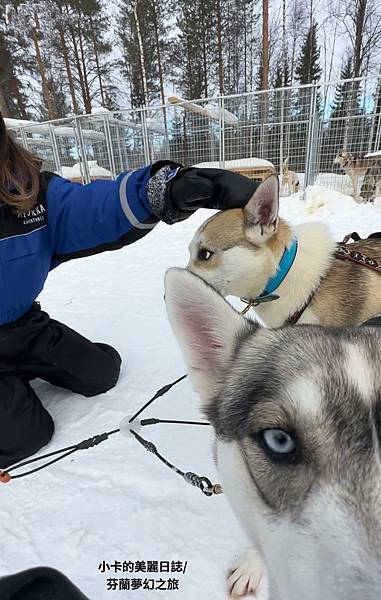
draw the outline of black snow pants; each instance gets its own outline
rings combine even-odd
[[[39,567],[0,578],[0,596],[1,600],[89,600],[69,579],[57,570],[45,567]]]
[[[105,344],[93,343],[63,324],[50,318],[46,312],[42,311],[38,303],[34,303],[31,309],[18,320],[0,327],[0,468],[5,468],[16,462],[33,454],[50,441],[54,430],[53,420],[41,403],[29,382],[35,378],[40,378],[50,383],[83,395],[89,397],[105,392],[116,384],[120,371],[121,359],[116,350]]]

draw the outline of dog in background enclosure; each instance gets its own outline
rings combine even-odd
[[[369,167],[364,178],[363,183],[361,189],[361,197],[369,201],[373,201],[376,197],[377,198],[381,196],[381,163],[377,163],[370,167]]]
[[[299,326],[270,330],[261,328],[238,313],[210,286],[186,270],[170,269],[166,276],[165,295],[169,320],[185,358],[193,387],[200,396],[204,413],[213,426],[215,435],[214,455],[222,487],[249,541],[251,546],[229,575],[228,584],[231,598],[241,598],[256,591],[263,573],[267,573],[269,600],[378,600],[381,596],[381,369],[381,330],[374,328],[327,329],[317,326]]]
[[[357,325],[381,313],[381,274],[349,260],[340,260],[334,256],[337,245],[328,227],[323,223],[304,223],[293,228],[279,216],[279,181],[277,176],[271,175],[256,190],[244,209],[235,209],[217,213],[201,225],[196,232],[189,247],[190,257],[187,269],[199,276],[225,296],[230,295],[246,299],[256,304],[254,310],[261,321],[269,327],[279,327],[288,322],[309,323],[327,326],[340,326]],[[377,260],[381,259],[381,239],[375,237],[351,243],[350,248]]]
[[[341,150],[334,159],[334,164],[339,164],[342,169],[351,180],[353,189],[353,197],[356,202],[362,202],[371,200],[378,196],[381,192],[381,164],[375,164],[375,159],[355,159],[351,153],[344,150]],[[359,182],[360,178],[364,178],[363,184],[361,190],[359,194]]]
[[[289,158],[287,157],[283,164],[282,169],[282,181],[281,183],[282,187],[287,185],[289,191],[289,195],[295,193],[299,191],[299,179],[297,173],[293,171],[289,170],[288,164]]]

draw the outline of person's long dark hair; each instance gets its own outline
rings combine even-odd
[[[31,209],[35,205],[39,191],[39,175],[42,161],[16,142],[6,128],[4,120],[0,111],[0,204],[6,204],[14,208],[16,212],[24,212]]]

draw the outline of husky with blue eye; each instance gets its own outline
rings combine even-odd
[[[273,330],[261,328],[238,313],[211,287],[187,270],[171,269],[166,276],[166,301],[169,320],[185,358],[191,380],[202,401],[203,411],[215,430],[214,453],[223,489],[253,547],[233,570],[228,579],[230,598],[239,598],[255,592],[263,572],[267,574],[270,600],[380,600],[381,593],[381,328],[324,328],[312,325],[301,325]]]

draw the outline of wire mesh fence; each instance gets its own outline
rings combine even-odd
[[[114,178],[122,171],[135,168],[165,158],[187,165],[202,164],[234,169],[255,178],[274,171],[283,175],[283,194],[291,193],[311,185],[317,185],[351,195],[358,201],[368,201],[381,194],[381,77],[370,77],[359,79],[278,89],[217,98],[188,101],[172,96],[165,106],[110,112],[99,109],[93,114],[13,128],[19,142],[42,157],[45,167],[75,180],[87,182],[94,178]]]

